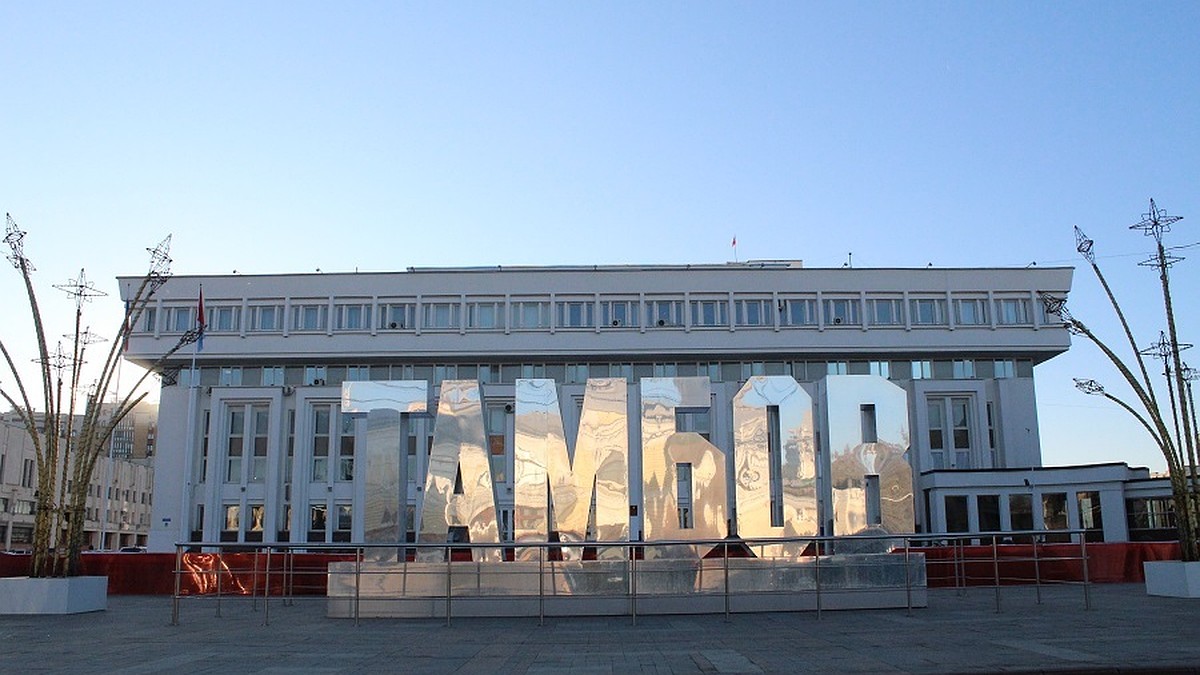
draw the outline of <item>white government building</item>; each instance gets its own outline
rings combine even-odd
[[[711,404],[677,410],[676,429],[697,432],[729,456],[733,447],[732,399],[753,376],[792,376],[814,399],[820,533],[834,534],[828,475],[830,432],[821,383],[831,376],[876,375],[904,391],[916,531],[929,533],[1088,527],[1097,539],[1120,542],[1168,532],[1165,483],[1123,463],[1042,469],[1033,367],[1069,349],[1070,335],[1041,306],[1039,291],[1066,297],[1073,277],[1071,268],[808,269],[790,260],[733,264],[560,267],[421,268],[388,273],[181,276],[168,280],[134,330],[127,358],[148,366],[194,327],[202,288],[207,324],[202,352],[180,351],[163,381],[160,404],[150,549],[171,551],[176,541],[345,542],[364,540],[365,475],[361,456],[366,420],[341,412],[342,384],[359,381],[422,381],[428,383],[428,416],[414,416],[405,428],[408,538],[415,540],[441,382],[478,382],[500,540],[513,538],[514,404],[518,378],[555,381],[567,440],[575,439],[588,378],[621,378],[628,382],[629,419],[637,420],[643,378],[708,378]],[[642,534],[638,424],[629,423],[631,538]],[[862,440],[874,433],[874,405],[861,406]],[[681,527],[687,525],[687,490],[680,490]]]

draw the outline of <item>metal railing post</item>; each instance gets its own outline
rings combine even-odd
[[[445,610],[447,627],[451,626],[451,607],[452,585],[452,568],[451,564],[452,558],[452,550],[448,545],[445,549],[446,567],[446,612]]]
[[[635,547],[629,547],[630,573],[631,605],[631,613],[633,626],[637,626],[637,564],[636,566],[637,555]]]
[[[1090,590],[1090,583],[1086,541],[1086,531],[1081,536],[1081,556],[1085,607],[1086,611],[1091,609]]]
[[[1038,552],[1039,538],[1034,536],[1033,543],[1033,559],[1035,571],[1035,580],[1036,600],[1038,605],[1042,604],[1042,593],[1040,577],[1040,566]]]
[[[252,599],[252,612],[258,612],[257,601],[259,553],[257,549],[252,552],[254,564],[252,582],[252,591],[251,595]]]
[[[821,546],[822,542],[818,540],[816,544],[815,553],[815,575],[816,609],[818,621],[820,620],[822,611],[821,586]]]
[[[729,582],[729,546],[727,541],[724,545],[723,567],[724,577],[724,618],[727,623],[730,619],[730,605]]]
[[[360,616],[361,563],[363,558],[363,550],[361,546],[355,549],[355,578],[354,601],[354,625],[358,627]]]
[[[263,605],[264,617],[263,625],[269,625],[269,605],[270,587],[271,565],[271,548],[269,545],[267,548],[266,566],[264,588],[264,601]]]
[[[546,556],[546,549],[542,546],[538,546],[539,554],[538,566],[539,582],[539,626],[544,626],[544,564]]]
[[[912,543],[911,539],[905,537],[905,544],[904,558],[905,574],[906,606],[906,614],[912,616],[912,591],[910,567],[910,551]]]
[[[998,537],[993,534],[992,539],[993,564],[995,595],[995,610],[998,614],[1001,610],[1000,580],[998,558]]]
[[[183,547],[177,543],[176,550],[174,589],[171,620],[170,625],[175,626],[179,625],[179,609],[181,590],[182,560],[183,552]]]
[[[218,547],[214,557],[214,568],[216,576],[216,616],[221,618],[221,602],[222,578],[221,570],[223,563],[223,559],[220,547]]]
[[[291,606],[294,602],[292,597],[294,581],[294,552],[290,544],[284,553],[283,572],[284,576],[282,589],[284,606]]]
[[[965,549],[965,541],[960,538],[955,540],[955,577],[957,593],[960,597],[965,595],[967,583],[967,561]]]

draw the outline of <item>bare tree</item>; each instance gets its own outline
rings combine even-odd
[[[83,269],[75,280],[56,286],[76,300],[74,331],[64,336],[70,344],[65,350],[61,342],[51,351],[31,274],[36,270],[23,251],[25,234],[7,213],[4,243],[10,248],[9,259],[22,277],[33,322],[42,391],[43,412],[36,412],[26,385],[6,345],[0,339],[0,350],[13,380],[7,388],[0,386],[0,396],[10,404],[34,443],[36,458],[35,520],[31,577],[68,576],[80,574],[80,553],[84,545],[85,506],[93,473],[115,427],[147,395],[136,393],[152,374],[159,371],[167,358],[199,337],[198,329],[186,333],[173,348],[151,366],[112,408],[103,411],[101,404],[114,388],[115,378],[131,329],[141,317],[154,294],[170,276],[169,236],[150,252],[150,266],[126,304],[122,321],[100,367],[94,385],[85,387],[80,383],[88,347],[100,341],[83,322],[83,305],[102,293],[87,281]]]
[[[1087,339],[1100,349],[1122,376],[1135,395],[1137,401],[1129,403],[1105,390],[1104,386],[1092,379],[1075,379],[1076,386],[1085,393],[1102,396],[1118,405],[1137,420],[1152,438],[1166,460],[1171,482],[1175,512],[1183,561],[1200,561],[1200,493],[1196,479],[1198,446],[1196,412],[1191,393],[1191,381],[1196,378],[1196,371],[1187,367],[1182,361],[1181,352],[1191,346],[1178,339],[1169,272],[1171,266],[1182,259],[1164,245],[1163,237],[1181,217],[1167,215],[1150,199],[1149,213],[1143,214],[1142,220],[1130,227],[1154,238],[1157,247],[1152,257],[1139,264],[1157,270],[1159,275],[1166,327],[1149,347],[1139,348],[1125,314],[1105,276],[1096,261],[1093,241],[1075,227],[1077,251],[1086,259],[1104,291],[1122,328],[1130,353],[1123,357],[1102,340],[1082,321],[1068,311],[1065,299],[1044,293],[1040,295],[1048,313],[1059,315],[1068,330]],[[1165,400],[1161,398],[1146,362],[1146,356],[1162,360],[1162,375],[1166,390]]]

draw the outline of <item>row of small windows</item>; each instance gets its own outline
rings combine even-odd
[[[364,302],[355,303],[301,302],[291,305],[287,314],[283,305],[258,305],[250,306],[211,304],[205,306],[206,330],[213,333],[242,331],[255,332],[295,332],[395,330],[415,330],[419,327],[423,330],[505,330],[670,327],[731,327],[767,327],[866,326],[889,327],[928,326],[955,326],[1032,326],[1033,308],[1030,297],[992,298],[911,298],[854,298],[809,298],[761,299],[691,299],[686,303],[679,299],[565,300],[552,302],[539,300],[438,301]],[[155,308],[145,310],[141,327],[144,332],[183,332],[196,327],[196,306],[163,308],[161,325]],[[1042,322],[1053,323],[1045,315]]]
[[[987,360],[958,359],[954,360],[874,361],[797,361],[632,363],[440,364],[269,366],[257,367],[227,366],[197,368],[199,386],[338,386],[347,381],[421,380],[439,384],[444,380],[471,379],[486,383],[513,383],[519,378],[548,378],[561,383],[584,383],[589,378],[618,377],[634,383],[642,378],[708,376],[713,382],[740,382],[757,375],[791,375],[801,381],[815,381],[827,375],[856,374],[875,374],[895,380],[918,379],[1001,379],[1032,376],[1032,362],[1028,360],[1002,359]],[[192,371],[183,369],[175,380],[180,386],[191,386]]]

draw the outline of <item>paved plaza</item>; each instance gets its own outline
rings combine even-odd
[[[1032,587],[1003,588],[999,613],[992,588],[930,590],[928,609],[888,610],[734,615],[728,622],[720,615],[639,617],[636,627],[629,617],[550,618],[540,627],[536,618],[456,619],[447,627],[444,620],[380,619],[360,621],[325,618],[323,598],[298,599],[291,607],[274,598],[268,610],[246,599],[222,600],[218,618],[214,600],[191,599],[182,603],[179,626],[170,626],[170,597],[112,596],[107,612],[63,617],[0,617],[0,672],[243,673],[353,673],[376,672],[431,673],[539,673],[976,672],[1200,672],[1200,601],[1147,597],[1141,584],[1106,584],[1091,587],[1092,610],[1085,609],[1081,586],[1045,588],[1039,605]]]

